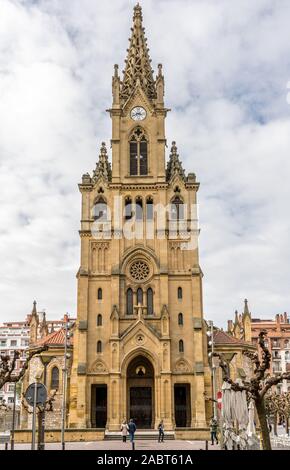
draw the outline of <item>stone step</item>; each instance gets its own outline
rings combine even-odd
[[[156,430],[152,430],[148,429],[150,430],[137,430],[135,434],[135,440],[158,440],[159,432]],[[107,440],[122,440],[122,437],[121,432],[111,431],[107,431],[106,429],[104,439]],[[164,440],[173,440],[175,439],[175,435],[174,431],[166,431],[165,434]],[[127,439],[129,439],[129,435],[127,435]]]

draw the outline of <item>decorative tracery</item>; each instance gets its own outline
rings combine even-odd
[[[150,272],[150,269],[148,265],[145,261],[141,260],[132,263],[130,267],[130,274],[133,279],[137,281],[142,281],[146,280],[149,276]]]
[[[144,176],[148,174],[148,140],[144,131],[141,127],[137,127],[132,134],[130,138],[130,176]]]

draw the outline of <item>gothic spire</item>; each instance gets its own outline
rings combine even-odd
[[[42,320],[40,326],[40,332],[41,338],[42,338],[48,335],[48,326],[46,320],[46,314],[44,311],[43,314]]]
[[[244,301],[244,309],[243,316],[247,315],[251,316],[250,312],[249,311],[248,305],[248,301],[246,298]]]
[[[37,316],[37,312],[36,305],[37,304],[35,300],[34,299],[33,306],[33,307],[31,315],[35,317]]]
[[[181,163],[179,159],[179,154],[178,156],[176,142],[172,142],[171,152],[169,160],[167,164],[166,177],[167,181],[170,181],[172,177],[176,174],[180,176],[184,181],[185,179],[185,173]]]
[[[96,168],[93,173],[93,181],[96,182],[101,176],[107,181],[111,181],[112,172],[111,170],[111,166],[108,160],[106,145],[103,141],[101,147],[100,151],[99,160],[96,165]]]
[[[131,95],[135,88],[137,83],[139,83],[145,93],[150,100],[156,98],[156,87],[151,66],[151,61],[149,55],[149,50],[147,46],[147,40],[145,36],[145,30],[142,25],[142,10],[139,2],[134,8],[132,34],[129,40],[130,42],[127,57],[125,61],[125,67],[120,96],[126,101]]]

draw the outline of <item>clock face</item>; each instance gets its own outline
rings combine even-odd
[[[134,107],[131,112],[131,118],[136,121],[140,121],[145,119],[147,114],[145,109],[141,107]]]

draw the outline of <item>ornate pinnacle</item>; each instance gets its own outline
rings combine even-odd
[[[171,150],[171,155],[173,156],[177,156],[178,158],[177,149],[176,142],[174,141],[173,140]]]
[[[37,315],[37,311],[36,306],[37,304],[35,300],[34,300],[33,304],[32,315]]]
[[[114,77],[117,78],[118,78],[118,64],[115,64],[114,67]]]
[[[105,142],[102,142],[100,150],[99,160],[96,164],[96,167],[93,173],[93,181],[95,182],[101,177],[102,177],[107,181],[111,181],[112,172],[111,170],[111,166],[108,160],[107,150]]]
[[[167,178],[167,181],[171,181],[169,180],[176,174],[178,174],[185,182],[185,173],[181,163],[179,159],[179,154],[178,156],[176,142],[174,141],[173,140],[172,144],[169,162],[168,161],[166,174]]]
[[[142,10],[139,2],[134,8],[132,34],[129,40],[129,47],[127,50],[127,57],[125,61],[125,67],[120,96],[125,102],[132,95],[137,85],[137,78],[139,78],[140,82],[139,84],[149,99],[156,99],[156,85],[153,76],[152,69],[150,63],[149,50],[147,46],[147,42],[142,24]]]
[[[244,301],[244,314],[249,314],[248,304],[248,300],[246,298]]]
[[[101,152],[100,156],[104,157],[108,156],[107,155],[106,143],[104,142],[102,142],[100,152]]]
[[[134,14],[133,18],[134,22],[138,17],[142,21],[143,17],[142,19],[142,8],[139,3],[139,2],[135,5],[134,10]]]

